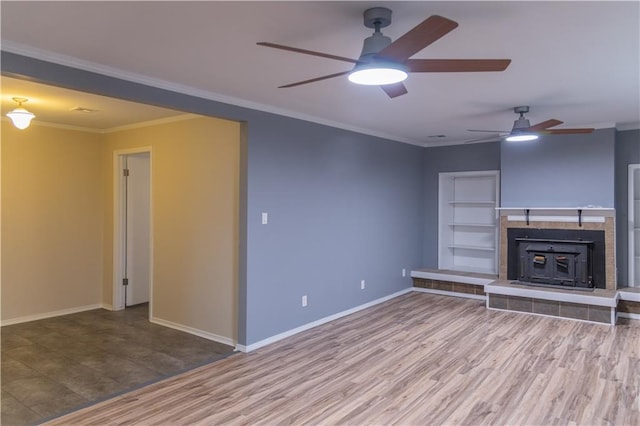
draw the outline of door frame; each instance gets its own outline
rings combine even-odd
[[[116,311],[125,309],[125,290],[122,284],[122,278],[124,270],[124,258],[126,242],[125,230],[123,226],[126,216],[124,197],[125,197],[124,186],[125,181],[123,176],[124,162],[125,157],[131,154],[148,153],[150,170],[151,175],[149,181],[150,193],[149,224],[150,228],[149,239],[149,318],[152,318],[153,302],[153,201],[152,181],[153,169],[152,167],[153,159],[152,148],[149,146],[126,149],[114,150],[113,155],[113,287],[112,310]]]

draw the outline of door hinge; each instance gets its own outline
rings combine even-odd
[[[125,169],[127,168],[123,169],[123,176],[128,177],[129,175],[129,169]]]
[[[123,278],[122,284],[125,286],[129,285],[128,284],[128,280],[129,282],[128,278]]]

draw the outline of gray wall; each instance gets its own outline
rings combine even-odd
[[[438,189],[440,172],[452,172],[490,170],[500,170],[500,142],[490,142],[473,144],[438,147],[425,149],[423,153],[423,165],[424,171],[423,179],[424,211],[423,220],[424,226],[422,266],[428,268],[437,268],[438,264]]]
[[[411,269],[421,265],[422,235],[422,149],[417,147],[155,88],[2,51],[2,73],[7,75],[128,100],[245,122],[241,152],[241,217],[247,220],[241,223],[240,239],[239,343],[249,345],[279,333],[409,287],[411,283],[409,276],[401,277],[401,268]],[[260,225],[260,213],[269,212],[269,225]],[[309,307],[301,308],[301,296],[307,294],[309,299]],[[360,279],[366,279],[367,289],[360,290]]]
[[[630,130],[628,131],[618,131],[615,135],[615,192],[616,226],[617,279],[619,287],[628,286],[628,224],[628,164],[640,164],[640,130]]]
[[[250,138],[249,152],[248,265],[247,285],[248,342],[255,342],[279,332],[350,308],[411,286],[409,275],[410,269],[420,266],[422,217],[421,179],[422,175],[421,148],[379,139],[282,117],[249,121],[250,135],[259,135],[259,140]],[[261,212],[269,212],[269,225],[262,225],[260,221]],[[308,295],[309,307],[301,308],[301,295]],[[361,279],[366,280],[366,290],[360,290]],[[401,268],[407,268],[407,277],[401,277]]]
[[[560,136],[546,135],[535,141],[515,143],[503,141],[501,149],[501,206],[506,207],[570,207],[591,205],[609,208],[614,208],[614,128],[597,130],[591,134],[564,135]]]

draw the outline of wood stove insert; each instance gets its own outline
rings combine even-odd
[[[508,254],[507,279],[514,280],[518,283],[554,287],[566,289],[589,290],[596,288],[606,288],[605,274],[604,231],[576,230],[509,228],[508,233]]]

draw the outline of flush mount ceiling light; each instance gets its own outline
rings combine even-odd
[[[25,129],[29,127],[31,120],[36,116],[21,106],[22,104],[28,101],[28,99],[19,97],[13,97],[12,100],[18,103],[18,107],[12,111],[6,114],[12,121],[15,127],[19,129]]]

